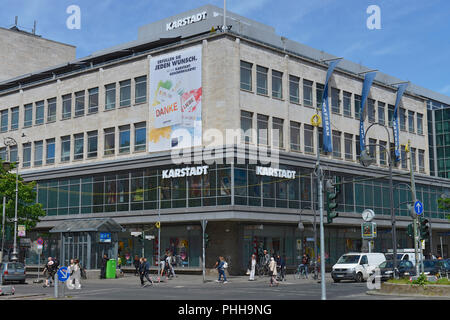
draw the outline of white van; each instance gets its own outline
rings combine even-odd
[[[415,249],[397,249],[397,259],[398,261],[402,260],[406,260],[411,261],[415,266]],[[386,260],[393,260],[393,251],[392,249],[388,249],[388,253],[385,253]],[[421,258],[420,249],[419,252],[419,261]]]
[[[368,278],[382,262],[386,261],[385,255],[382,253],[346,253],[340,257],[336,264],[332,268],[331,275],[335,283],[341,280],[354,280],[358,282],[361,282],[368,279]]]

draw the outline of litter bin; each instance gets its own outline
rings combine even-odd
[[[112,279],[116,278],[116,260],[114,259],[110,259],[107,261],[106,270],[106,279]]]

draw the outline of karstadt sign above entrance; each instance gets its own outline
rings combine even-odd
[[[189,16],[170,22],[166,24],[166,31],[169,31],[187,25],[204,20],[206,19],[207,13],[208,12],[204,11],[200,13],[199,13]]]

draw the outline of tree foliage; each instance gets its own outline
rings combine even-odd
[[[42,207],[42,204],[36,202],[36,193],[34,190],[36,182],[24,182],[22,177],[19,174],[18,183],[18,199],[17,214],[18,218],[17,225],[25,225],[27,231],[34,228],[39,221],[39,218],[45,216],[45,212]],[[6,171],[3,167],[3,161],[0,159],[0,209],[1,207],[0,215],[3,211],[3,196],[6,196],[6,224],[13,224],[15,213],[15,206],[16,196],[15,192],[16,186],[16,164],[12,163],[9,171]],[[0,218],[0,226],[2,222]]]

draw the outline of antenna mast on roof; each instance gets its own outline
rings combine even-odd
[[[37,34],[36,33],[36,27],[37,23],[36,20],[34,20],[34,24],[32,32],[33,35]]]
[[[223,30],[226,30],[226,0],[224,0],[224,7],[223,22]]]

